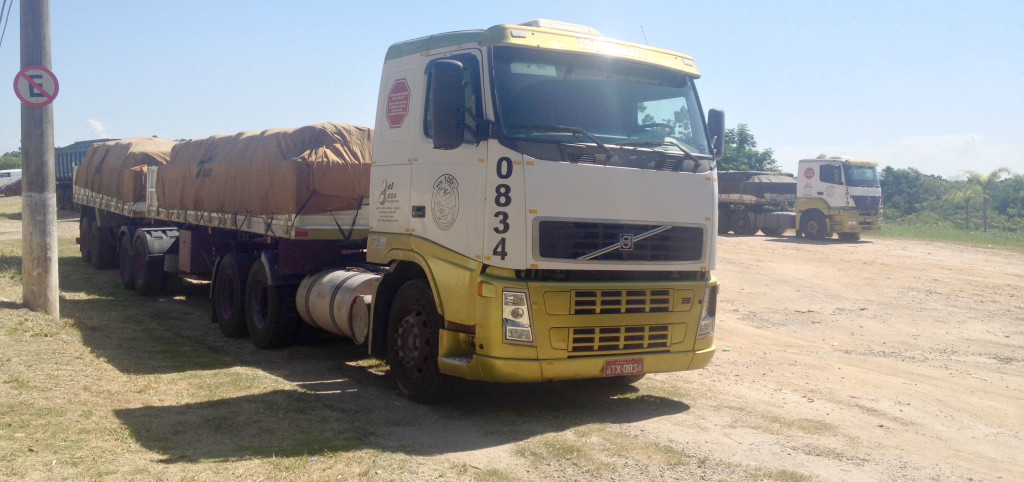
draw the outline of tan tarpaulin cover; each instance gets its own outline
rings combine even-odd
[[[169,161],[172,148],[176,143],[172,141],[149,137],[141,137],[93,144],[89,149],[75,175],[74,185],[127,202],[137,202],[144,200],[145,188],[146,166],[161,166]]]
[[[373,128],[323,123],[294,129],[277,129],[242,132],[232,136],[224,135],[182,142],[174,146],[170,162],[161,168],[157,178],[157,198],[161,207],[168,209],[258,215],[304,214],[312,214],[357,209],[362,198],[368,197]]]

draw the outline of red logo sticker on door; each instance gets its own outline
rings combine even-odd
[[[409,112],[411,90],[406,79],[402,78],[395,81],[388,93],[387,97],[386,116],[389,127],[393,129],[401,127]]]

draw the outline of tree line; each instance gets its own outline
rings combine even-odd
[[[22,157],[21,150],[19,149],[16,151],[11,151],[3,154],[0,158],[0,170],[7,169],[18,169],[22,167]]]
[[[918,225],[925,225],[971,231],[993,231],[1024,232],[1024,173],[1015,173],[1004,167],[986,173],[967,170],[963,179],[948,180],[936,175],[925,174],[914,168],[894,168],[888,165],[879,171],[884,219]],[[780,168],[770,147],[759,151],[756,139],[747,125],[742,123],[725,131],[725,154],[718,166],[719,170],[746,170],[779,172]]]

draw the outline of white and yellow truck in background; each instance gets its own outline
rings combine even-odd
[[[713,356],[718,281],[711,275],[716,263],[717,193],[715,162],[722,155],[723,114],[713,108],[705,119],[695,86],[699,73],[691,57],[666,50],[610,39],[587,27],[543,20],[479,30],[440,34],[395,44],[386,53],[373,136],[369,198],[359,210],[327,215],[251,216],[163,209],[153,195],[132,204],[109,203],[76,186],[75,200],[83,205],[83,232],[99,259],[117,259],[130,285],[152,291],[154,280],[171,272],[213,278],[212,305],[226,333],[238,334],[238,322],[261,348],[291,342],[296,319],[367,345],[370,354],[386,358],[400,391],[414,400],[429,401],[445,394],[454,378],[507,382],[602,378],[615,383],[631,383],[648,373],[704,368]],[[344,251],[343,261],[326,268],[313,257]],[[151,168],[146,182],[154,186],[163,168]],[[219,238],[221,248],[203,246],[206,238]]]
[[[875,162],[835,156],[829,158],[823,154],[815,158],[799,160],[798,175],[778,172],[718,171],[719,195],[719,233],[733,232],[740,235],[753,235],[759,230],[770,236],[779,236],[789,229],[797,229],[796,234],[821,241],[837,233],[841,240],[855,241],[860,239],[861,233],[879,231],[881,226],[881,190]]]

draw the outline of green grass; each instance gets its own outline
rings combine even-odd
[[[1024,233],[1019,233],[1000,231],[978,232],[933,225],[922,225],[906,223],[895,221],[886,221],[879,233],[866,233],[864,237],[875,238],[886,238],[915,239],[973,246],[1013,250],[1014,251],[1024,252]]]

